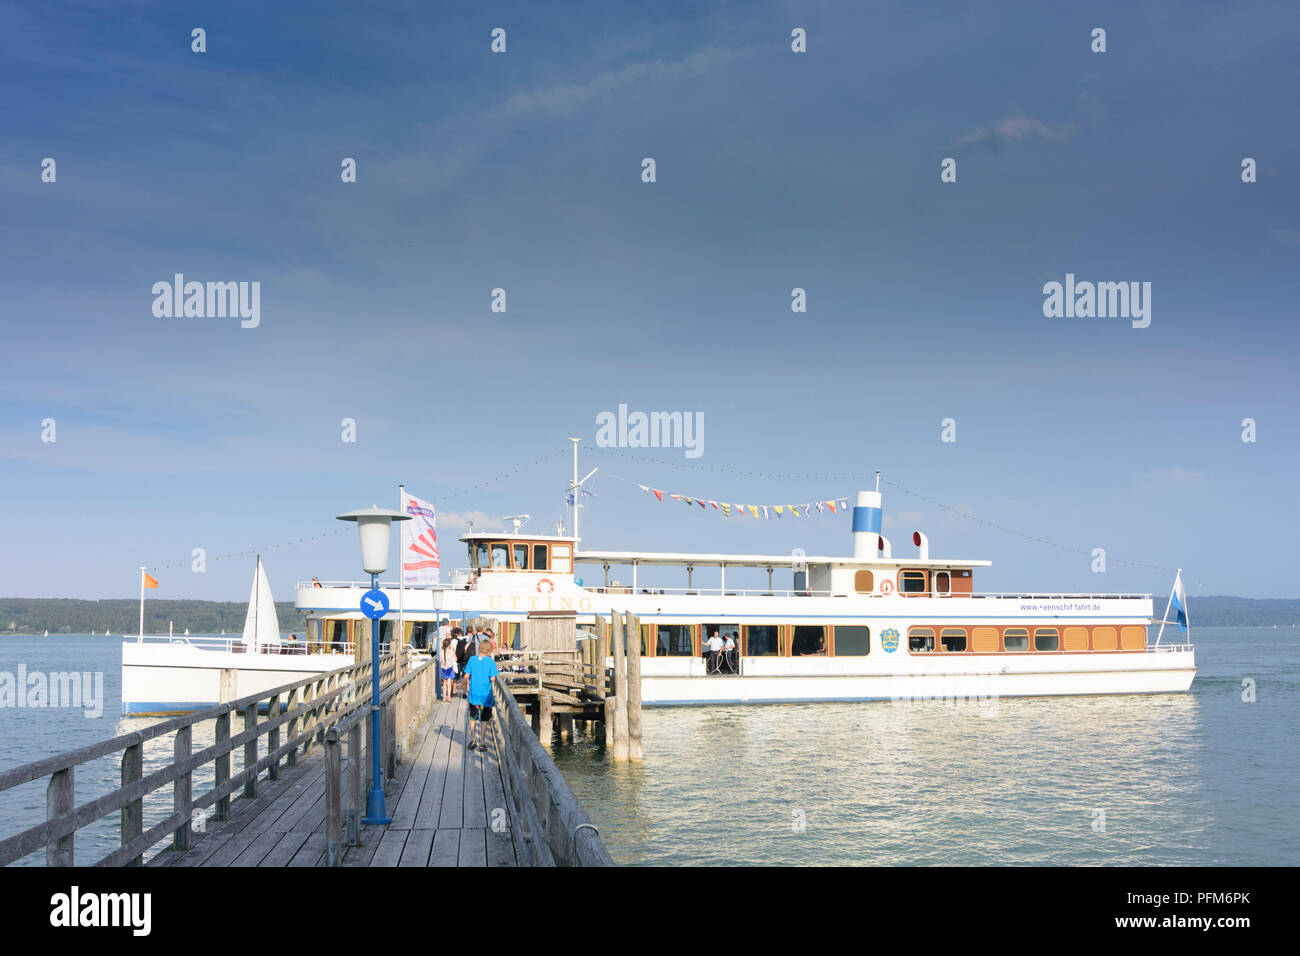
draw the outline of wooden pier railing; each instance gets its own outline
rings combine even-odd
[[[523,864],[536,866],[613,866],[614,862],[605,847],[596,828],[535,734],[531,723],[521,710],[509,686],[499,676],[495,681],[496,706],[493,711],[493,726],[506,775],[507,796],[516,828],[516,849]]]
[[[120,847],[97,861],[95,865],[141,865],[147,852],[168,837],[176,849],[188,849],[192,839],[192,823],[196,812],[211,807],[215,821],[229,819],[231,796],[240,790],[246,798],[255,796],[260,776],[278,780],[282,761],[293,767],[300,750],[305,754],[331,732],[347,731],[358,748],[364,735],[353,732],[369,711],[372,664],[365,662],[290,683],[273,689],[159,723],[105,741],[0,772],[0,793],[46,777],[46,821],[0,840],[0,865],[7,865],[45,847],[47,865],[73,866],[76,833],[115,812],[120,813]],[[380,658],[385,761],[388,774],[392,775],[403,740],[431,693],[430,662],[426,661],[394,681],[394,675],[404,670],[405,652]],[[78,806],[75,793],[76,769],[85,763],[120,753],[121,787]],[[145,743],[169,735],[173,736],[173,762],[149,774],[143,773]],[[144,830],[144,800],[169,784],[173,789],[172,814]],[[193,753],[194,725],[215,719],[215,744]],[[197,797],[192,793],[194,772],[212,764],[214,777],[213,787]],[[243,770],[231,773],[231,754],[244,747]],[[232,717],[242,714],[243,730],[232,733]]]

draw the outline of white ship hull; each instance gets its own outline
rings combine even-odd
[[[183,642],[163,643],[147,640],[141,643],[129,640],[122,645],[122,714],[127,715],[164,715],[191,712],[266,691],[285,684],[353,664],[352,654],[318,654],[240,653]]]
[[[644,706],[852,701],[934,701],[987,705],[1003,697],[1169,693],[1188,691],[1196,672],[1193,651],[1064,654],[1011,659],[998,655],[923,660],[869,661],[864,658],[742,658],[739,675],[709,676],[703,659],[642,659],[642,697]]]

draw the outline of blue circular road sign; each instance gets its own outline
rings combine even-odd
[[[361,597],[360,608],[364,615],[373,620],[381,618],[387,613],[390,607],[389,599],[383,591],[378,589],[371,589]]]

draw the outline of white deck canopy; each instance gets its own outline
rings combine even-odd
[[[991,560],[942,560],[892,557],[888,558],[854,558],[850,556],[823,556],[784,554],[775,555],[682,553],[583,550],[575,553],[575,563],[622,565],[699,566],[734,566],[764,568],[788,566],[797,560],[806,565],[824,565],[849,567],[966,568],[991,566]]]

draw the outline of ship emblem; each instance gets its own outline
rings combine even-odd
[[[887,628],[881,632],[880,636],[883,649],[887,652],[892,653],[898,649],[900,638],[900,634],[898,630],[893,628]]]

